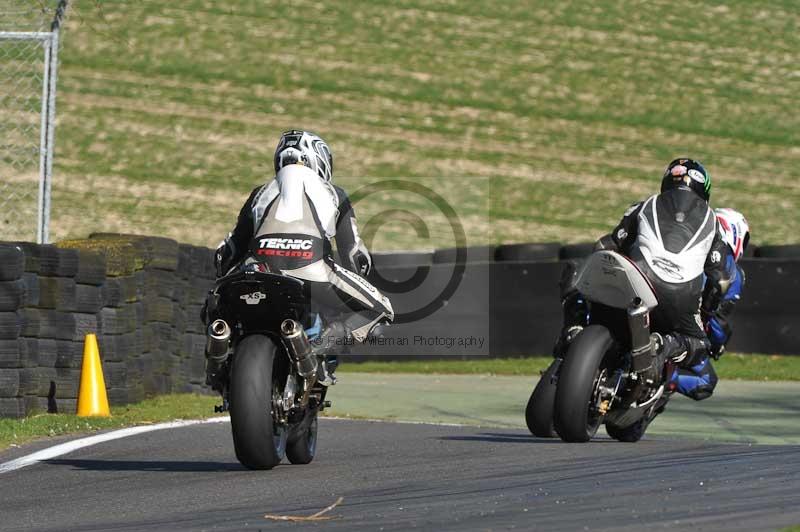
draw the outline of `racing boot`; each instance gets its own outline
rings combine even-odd
[[[689,352],[683,337],[670,334],[653,333],[651,336],[656,353],[661,359],[662,366],[668,361],[676,365],[685,360]]]
[[[317,372],[317,382],[324,386],[330,386],[336,383],[335,371],[338,366],[338,353],[347,342],[350,336],[342,322],[338,321],[334,321],[327,325],[323,330],[317,340],[314,341],[312,351],[314,355],[318,357],[319,361]]]
[[[336,384],[337,380],[335,375],[335,371],[338,366],[338,356],[334,354],[335,355],[326,355],[318,366],[317,374],[318,376],[318,383],[324,386],[331,386]]]
[[[367,339],[380,339],[385,337],[391,325],[390,323],[382,322],[374,326],[367,336]]]
[[[688,352],[682,341],[674,335],[668,334],[652,333],[650,337],[653,348],[652,352],[653,354],[650,367],[643,371],[642,375],[646,380],[658,385],[663,381],[665,365],[669,362],[672,364],[678,363],[686,358]]]

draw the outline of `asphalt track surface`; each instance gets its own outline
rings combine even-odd
[[[228,423],[201,425],[147,433],[105,443],[0,475],[0,530],[298,530],[506,530],[639,530],[643,529],[768,530],[800,523],[800,447],[713,443],[652,438],[632,445],[602,439],[586,444],[566,444],[553,440],[537,439],[520,430],[323,419],[320,425],[320,445],[316,460],[308,466],[282,465],[271,471],[247,471],[238,464],[233,453]],[[333,520],[313,523],[274,522],[264,518],[264,514],[309,515],[333,503],[340,496],[344,501],[329,513]],[[42,443],[0,453],[0,463],[41,447]]]

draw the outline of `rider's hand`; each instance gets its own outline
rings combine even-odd
[[[370,273],[371,269],[371,257],[367,254],[359,252],[354,256],[355,264],[357,271],[362,277],[366,277]]]
[[[725,345],[712,345],[712,346],[710,350],[710,355],[715,361],[719,359],[723,354],[725,350]]]
[[[231,266],[231,261],[233,257],[233,253],[227,241],[223,241],[217,249],[216,249],[214,257],[214,263],[216,271],[216,275],[218,278],[223,276],[227,273]]]

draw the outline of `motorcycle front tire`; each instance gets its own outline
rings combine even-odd
[[[602,421],[601,417],[590,412],[590,403],[604,358],[615,343],[608,329],[600,325],[591,325],[582,330],[569,347],[563,364],[561,365],[555,399],[554,418],[556,430],[561,439],[567,442],[587,442],[593,437]]]
[[[273,365],[277,349],[271,339],[263,335],[250,335],[239,342],[234,355],[230,376],[229,394],[231,425],[235,451],[238,459],[246,468],[260,470],[271,469],[281,461],[285,452],[286,442],[286,429],[274,425],[272,413]]]

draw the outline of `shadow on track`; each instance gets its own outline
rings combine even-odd
[[[485,432],[476,435],[462,436],[444,436],[436,439],[447,441],[474,441],[496,443],[519,443],[542,444],[565,444],[558,438],[539,438],[527,433],[514,434]],[[601,443],[618,443],[611,439],[603,436],[597,436],[590,441],[594,444]]]
[[[131,461],[115,460],[60,459],[52,459],[41,462],[46,464],[71,466],[76,469],[91,471],[131,471],[154,472],[185,472],[189,473],[204,472],[245,471],[244,467],[237,462],[203,462],[181,461],[151,461],[135,460]]]
[[[519,443],[542,444],[549,444],[562,443],[560,439],[538,438],[529,434],[517,434],[487,433],[479,433],[481,434],[462,436],[443,436],[436,439],[447,441],[468,441],[498,443]]]

